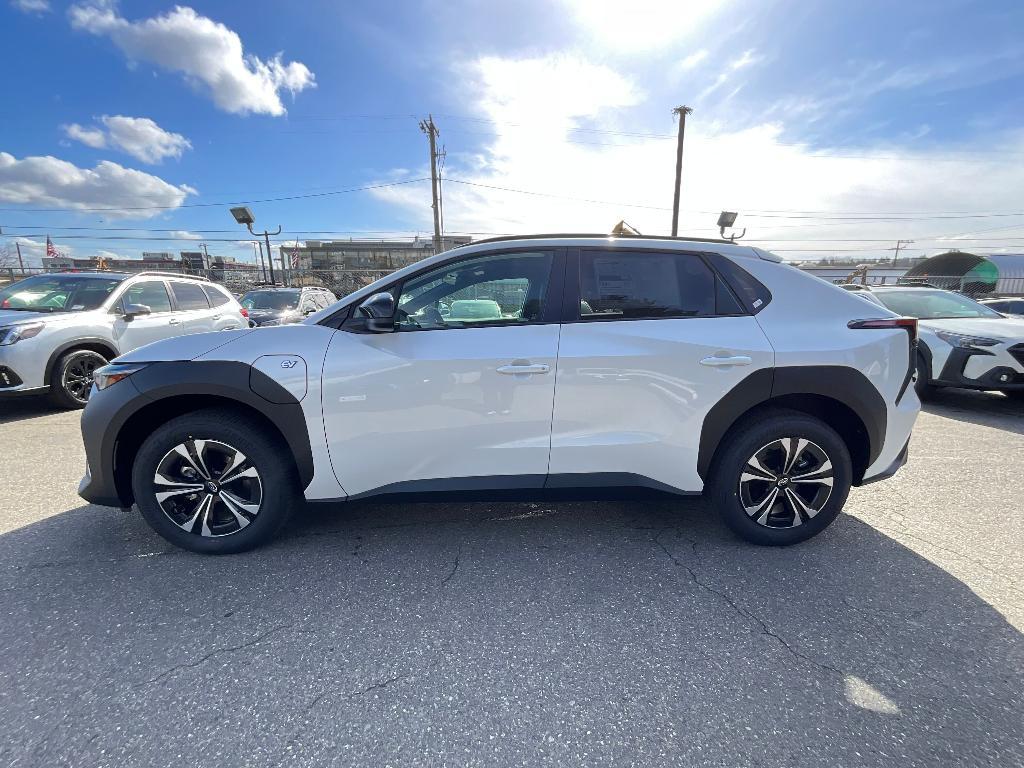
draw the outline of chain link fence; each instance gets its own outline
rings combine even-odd
[[[832,280],[838,284],[856,284],[870,287],[904,285],[928,286],[955,291],[976,299],[997,296],[1024,296],[1024,277],[1000,278],[993,280],[977,281],[968,276],[949,276],[897,277],[890,275],[874,275],[869,274]],[[277,284],[291,287],[308,286],[324,287],[340,298],[391,273],[390,269],[276,269],[275,274]],[[169,270],[184,275],[204,277],[227,287],[231,292],[239,295],[255,288],[268,284],[267,274],[251,267],[243,268],[226,265],[202,270]],[[43,267],[0,267],[0,289],[25,277],[47,272]]]

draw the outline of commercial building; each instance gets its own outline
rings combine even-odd
[[[393,271],[434,254],[433,239],[418,237],[410,240],[307,240],[304,246],[280,246],[278,264],[284,264],[290,269],[332,271]],[[445,236],[442,240],[442,250],[446,251],[471,242],[470,236]]]

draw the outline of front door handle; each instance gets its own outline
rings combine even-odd
[[[542,374],[550,372],[550,366],[545,364],[510,364],[501,366],[496,369],[498,373],[509,375],[526,374]]]
[[[711,367],[720,367],[743,366],[752,364],[752,358],[744,355],[736,355],[734,356],[712,356],[701,359],[700,364]]]

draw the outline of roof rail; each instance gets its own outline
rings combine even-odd
[[[510,241],[564,238],[595,238],[617,240],[665,240],[687,242],[701,242],[721,244],[737,244],[730,240],[719,238],[703,238],[662,235],[611,235],[607,233],[550,233],[546,234],[513,235],[474,240],[458,247],[474,246],[483,243]]]
[[[143,270],[145,271],[127,273],[131,276],[159,276],[183,278],[188,278],[211,282],[210,278],[200,275],[193,274],[185,272],[161,271],[157,270]]]

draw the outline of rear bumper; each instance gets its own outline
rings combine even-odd
[[[901,451],[889,466],[881,472],[869,478],[865,478],[861,483],[862,486],[891,478],[907,463],[909,452],[909,438],[907,442],[903,447]]]

